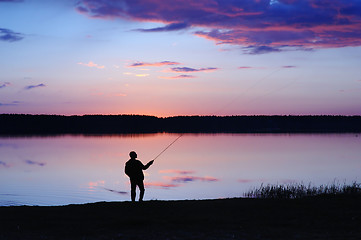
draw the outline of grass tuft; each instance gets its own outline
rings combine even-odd
[[[319,196],[325,196],[346,195],[350,196],[361,195],[361,184],[354,182],[351,185],[335,183],[329,185],[313,186],[311,184],[305,185],[302,183],[283,185],[270,185],[272,184],[265,185],[261,184],[260,188],[255,188],[250,190],[244,194],[244,197],[251,198],[274,199],[297,199],[306,197]]]

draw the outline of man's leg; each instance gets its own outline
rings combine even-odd
[[[139,186],[140,192],[139,201],[143,201],[143,197],[145,192],[144,184],[142,180],[141,179],[138,183],[138,188]]]
[[[130,181],[131,183],[131,199],[134,203],[136,196],[136,188],[137,184],[136,181],[132,180]]]

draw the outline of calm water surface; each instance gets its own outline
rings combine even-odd
[[[302,182],[306,184],[311,183],[315,185],[330,184],[336,181],[349,183],[361,180],[361,136],[353,134],[199,134],[186,134],[158,158],[153,165],[145,172],[146,193],[145,200],[157,199],[163,200],[241,197],[244,192],[263,183],[268,184]],[[148,134],[142,135],[78,136],[71,135],[50,137],[0,137],[0,205],[58,205],[104,201],[126,201],[130,199],[128,178],[124,175],[124,164],[129,159],[128,154],[132,149],[138,153],[138,157],[144,164],[156,156],[179,135],[175,134]]]

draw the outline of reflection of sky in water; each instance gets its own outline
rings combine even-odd
[[[360,180],[361,156],[361,138],[354,134],[322,134],[276,135],[228,134],[206,135],[186,134],[158,158],[155,162],[145,173],[146,194],[144,199],[195,199],[233,197],[239,197],[247,190],[262,183],[279,183],[302,182],[306,184],[311,182],[316,185],[332,183],[334,180],[350,182]],[[138,157],[144,164],[156,156],[179,135],[173,134],[149,134],[145,135],[75,136],[0,138],[0,205],[55,205],[101,201],[122,201],[129,200],[129,180],[124,174],[124,163],[129,159],[128,154],[131,150],[137,151]]]

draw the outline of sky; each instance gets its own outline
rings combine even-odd
[[[0,113],[51,114],[72,115],[95,114],[142,114],[162,117],[184,115],[361,115],[361,0],[122,0],[67,0],[57,1],[35,0],[0,0]]]

